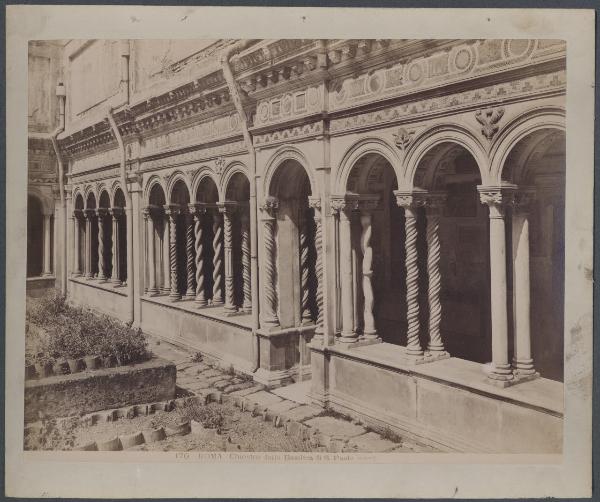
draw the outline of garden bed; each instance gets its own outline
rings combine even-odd
[[[25,371],[26,379],[41,378],[78,372],[84,370],[92,370],[140,362],[148,359],[147,341],[141,331],[110,317],[98,314],[90,310],[69,305],[64,298],[56,293],[52,293],[39,298],[27,300]]]
[[[173,399],[176,391],[176,369],[174,364],[161,358],[155,357],[140,363],[112,368],[103,368],[95,371],[53,376],[25,382],[25,421],[29,422],[44,419],[89,413],[96,411],[130,405]]]

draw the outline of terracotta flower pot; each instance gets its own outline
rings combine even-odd
[[[67,361],[64,359],[59,359],[61,360],[57,360],[54,366],[54,374],[57,375],[61,375],[68,374],[70,371]]]
[[[44,362],[46,363],[37,363],[35,364],[35,368],[37,373],[40,378],[44,378],[52,375],[53,373],[52,368],[52,364],[48,362]]]
[[[76,373],[80,371],[81,367],[81,362],[80,364],[81,359],[72,359],[70,357],[67,361],[69,368],[71,373]]]
[[[36,378],[36,370],[35,365],[31,364],[25,367],[25,379],[32,379]]]
[[[99,356],[95,355],[91,356],[87,356],[84,358],[86,369],[90,370],[94,370],[98,368],[100,365],[100,360]]]
[[[115,364],[114,356],[110,355],[105,355],[101,357],[102,365],[105,368],[110,368],[114,366]]]

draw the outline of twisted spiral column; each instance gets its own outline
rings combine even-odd
[[[203,217],[205,213],[205,209],[201,207],[196,206],[193,211],[194,222],[195,248],[195,269],[196,291],[196,303],[200,306],[207,306],[207,300],[205,292],[204,275],[204,260],[203,237]]]
[[[416,247],[417,235],[417,215],[413,208],[407,207],[405,210],[405,232],[406,238],[405,242],[406,256],[406,283],[407,291],[406,295],[407,307],[407,352],[409,355],[420,356],[424,354],[420,344],[419,335],[420,331],[419,320],[419,312],[418,297],[419,293],[418,282],[417,245]]]
[[[323,287],[323,264],[322,247],[323,243],[322,238],[322,225],[321,202],[320,197],[311,197],[309,200],[309,207],[313,208],[314,212],[315,231],[314,244],[316,253],[315,268],[315,273],[316,287],[315,294],[316,314],[317,318],[316,321],[315,334],[313,340],[316,343],[323,343],[324,336]]]
[[[213,261],[213,282],[212,305],[223,305],[223,292],[222,288],[223,272],[222,241],[223,234],[220,215],[218,211],[213,212],[213,248],[214,252]]]
[[[243,312],[248,313],[252,311],[251,273],[250,252],[250,240],[249,217],[247,211],[244,211],[241,216],[241,244],[243,287],[243,304],[242,308]]]
[[[181,299],[181,295],[178,290],[177,250],[177,232],[176,219],[179,214],[179,207],[167,206],[166,213],[169,219],[169,252],[170,274],[170,290],[169,297],[174,301]]]
[[[186,298],[195,299],[196,295],[195,272],[195,267],[194,248],[195,244],[194,235],[194,227],[193,216],[187,211],[185,215],[186,231],[186,287]]]
[[[278,207],[278,200],[274,197],[267,197],[261,209],[263,213],[263,237],[265,250],[264,271],[264,307],[262,311],[261,325],[265,327],[274,327],[279,326],[279,321],[277,313],[277,303],[278,301],[276,291],[276,252],[275,229],[276,220],[274,215]]]
[[[163,223],[162,245],[163,271],[163,283],[161,289],[162,293],[169,294],[171,289],[170,256],[170,219],[165,210],[165,212]]]
[[[312,317],[310,312],[309,297],[309,269],[308,258],[309,254],[308,231],[308,220],[303,212],[300,216],[299,249],[300,253],[301,290],[301,320],[304,325],[308,324],[312,322]],[[302,207],[299,211],[303,211]]]
[[[374,299],[372,283],[373,267],[373,250],[371,245],[372,227],[372,215],[369,209],[362,213],[360,218],[362,230],[361,239],[362,263],[362,286],[364,298],[364,311],[363,315],[364,321],[363,336],[367,339],[375,339],[378,337],[373,313]]]
[[[440,249],[439,232],[440,210],[442,200],[431,199],[427,201],[426,210],[427,225],[426,230],[426,236],[428,252],[427,257],[428,283],[429,325],[429,337],[428,350],[433,353],[439,353],[445,351],[440,332],[441,312],[440,294],[441,286],[440,261]]]
[[[223,213],[224,223],[224,247],[225,267],[225,304],[224,308],[226,312],[232,313],[236,311],[234,288],[233,261],[233,242],[232,215],[235,208],[230,205],[225,206],[221,206],[219,210]]]

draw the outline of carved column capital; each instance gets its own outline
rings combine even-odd
[[[232,214],[235,212],[239,205],[237,202],[233,201],[226,201],[222,202],[217,202],[217,207],[219,212],[223,214]]]
[[[96,214],[96,210],[94,209],[85,209],[84,211],[83,209],[83,214],[85,218],[85,219],[89,220],[93,218]]]
[[[431,215],[440,215],[444,206],[445,206],[447,198],[447,194],[444,192],[429,192],[426,196],[425,206],[426,214]]]
[[[206,203],[191,203],[189,204],[188,205],[188,210],[189,214],[190,214],[196,218],[200,218],[201,217],[207,213],[208,208]]]
[[[169,204],[163,206],[166,215],[173,219],[174,218],[180,214],[181,214],[181,206],[177,204]]]
[[[480,195],[480,199],[482,204],[488,205],[490,212],[490,218],[503,218],[505,209],[507,205],[513,204],[514,200],[514,196],[517,186],[510,184],[499,186],[486,186],[480,185],[476,187]]]
[[[122,215],[123,215],[124,212],[122,207],[112,207],[108,209],[108,210],[110,214],[113,218],[114,219]]]
[[[96,211],[96,215],[99,217],[103,217],[107,215],[108,213],[108,208],[97,208]]]
[[[271,196],[267,196],[263,201],[260,208],[264,215],[271,218],[274,218],[276,212],[279,207],[279,201],[277,197]]]
[[[322,206],[321,202],[321,198],[318,196],[309,196],[308,199],[308,204],[309,208],[312,208],[316,210],[320,211]]]
[[[83,210],[79,209],[74,209],[73,212],[73,217],[76,219],[80,219],[84,217],[83,212]]]
[[[396,198],[396,202],[398,206],[407,209],[413,209],[425,206],[427,199],[427,193],[425,190],[416,189],[408,191],[398,190],[393,192]]]
[[[359,203],[358,196],[354,194],[346,194],[342,195],[330,195],[330,203],[332,214],[346,214],[350,212],[358,209]]]
[[[372,212],[377,209],[378,209],[380,201],[380,197],[376,195],[361,195],[358,202],[358,208],[362,213],[366,213],[368,214]]]
[[[533,203],[536,197],[536,193],[534,187],[520,187],[515,191],[514,196],[513,205],[514,211],[523,214],[527,214],[530,210]]]

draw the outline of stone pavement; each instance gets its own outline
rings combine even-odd
[[[285,427],[288,435],[310,440],[314,444],[331,452],[367,452],[371,453],[392,452],[415,452],[436,451],[432,448],[412,442],[393,434],[389,434],[389,439],[365,428],[360,424],[311,404],[301,395],[309,389],[309,382],[298,383],[288,391],[283,388],[268,390],[261,384],[254,382],[250,376],[238,374],[232,370],[224,371],[205,357],[172,344],[149,337],[149,349],[158,356],[174,362],[177,369],[177,397],[193,395],[219,395],[221,401],[230,400],[243,410],[250,412],[259,419],[272,422],[275,427]]]

